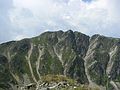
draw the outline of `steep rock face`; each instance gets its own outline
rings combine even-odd
[[[91,37],[88,36],[79,32],[74,32],[71,30],[65,32],[61,31],[51,32],[46,32],[42,34],[39,36],[29,39],[24,39],[20,41],[14,41],[1,44],[0,45],[0,89],[7,90],[17,90],[17,86],[23,87],[27,85],[33,84],[37,84],[41,81],[41,76],[52,74],[57,75],[64,75],[68,77],[70,77],[78,81],[79,83],[84,84],[89,84],[89,86],[94,87],[98,87],[102,90],[108,89],[109,90],[120,90],[120,39],[107,37],[99,35],[94,35]]]
[[[0,55],[0,90],[12,87],[10,86],[10,82],[11,84],[15,83],[14,80],[11,75],[9,70],[9,66],[7,58],[4,56]]]
[[[82,58],[84,57],[87,51],[87,48],[89,44],[89,36],[87,36],[78,32],[74,32],[70,30],[66,32],[59,31],[57,32],[50,32],[44,33],[40,36],[35,38],[34,37],[32,41],[37,45],[37,44],[43,47],[45,47],[47,53],[50,53],[46,56],[50,55],[51,59],[52,66],[47,68],[52,68],[54,69],[50,71],[49,70],[50,74],[53,70],[53,72],[58,71],[55,73],[63,74],[67,76],[73,77],[72,76],[74,75],[69,75],[70,68],[71,66],[78,56]],[[82,75],[85,77],[86,77],[84,70],[84,60],[82,59],[80,64],[83,64],[78,66],[80,67],[77,68],[80,70],[79,68],[82,68],[83,70],[81,74]],[[87,78],[84,78],[83,81],[85,83],[87,82]],[[76,76],[80,77],[79,75],[77,74]],[[56,66],[53,65],[56,64]],[[35,39],[38,38],[37,40]],[[37,43],[40,42],[42,43]],[[46,60],[48,60],[47,58]],[[58,66],[59,64],[59,68]],[[75,72],[74,70],[73,72]],[[54,70],[55,69],[57,70]]]
[[[117,86],[116,82],[120,82],[119,77],[120,77],[120,73],[119,68],[120,70],[119,64],[120,60],[119,55],[119,41],[120,41],[119,39],[111,38],[106,37],[98,35],[95,35],[91,37],[90,42],[89,48],[85,58],[86,64],[88,75],[90,75],[89,78],[90,79],[89,82],[93,82],[97,84],[97,85],[101,85],[106,87],[107,89],[109,86],[109,90],[113,90],[114,89],[119,90],[118,86],[120,85]]]
[[[71,66],[70,67],[69,71],[68,72],[69,75],[75,79],[78,79],[76,80],[82,83],[80,84],[85,84],[86,82],[86,85],[88,81],[84,70],[85,70],[84,64],[84,60],[80,57],[78,56],[76,57],[75,57],[74,61],[73,61]]]
[[[89,44],[89,36],[83,34],[78,32],[74,32],[70,30],[66,32],[61,31],[53,32],[46,32],[37,37],[35,37],[31,39],[24,39],[20,41],[14,41],[6,43],[0,45],[0,55],[3,55],[6,59],[6,61],[9,66],[9,68],[4,68],[9,71],[11,77],[10,79],[14,82],[9,84],[7,86],[12,88],[14,89],[16,88],[15,86],[17,85],[22,86],[27,85],[31,83],[38,83],[41,78],[41,76],[49,74],[62,74],[69,77],[76,79],[78,82],[83,84],[88,83],[87,77],[85,73],[84,61],[83,57],[84,58],[88,48]],[[6,87],[7,90],[9,89]]]

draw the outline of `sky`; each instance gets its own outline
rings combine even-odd
[[[19,40],[25,38],[27,38],[39,35],[44,32],[47,31],[52,31],[63,30],[65,31],[70,29],[74,31],[78,31],[84,33],[88,35],[99,34],[111,37],[115,37],[120,38],[120,0],[0,0],[0,43],[6,42],[12,40]]]

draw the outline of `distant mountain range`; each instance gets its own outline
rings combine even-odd
[[[90,87],[97,87],[101,90],[120,90],[120,39],[116,38],[107,37],[99,35],[94,35],[91,37],[76,31],[74,32],[71,30],[69,30],[65,32],[61,31],[50,32],[46,32],[36,37],[28,39],[24,39],[19,41],[13,41],[1,44],[0,45],[0,90],[25,90],[23,89],[18,89],[19,87],[23,87],[32,83],[38,84],[38,83],[41,79],[42,76],[51,75],[62,75],[70,78],[77,81],[77,83],[81,84],[82,85],[87,85]],[[37,89],[40,90],[42,89]]]

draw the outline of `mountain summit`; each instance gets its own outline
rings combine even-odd
[[[34,90],[43,90],[37,88],[40,86],[39,83],[40,81],[41,83],[42,77],[52,75],[62,75],[62,76],[70,78],[74,80],[81,85],[87,85],[90,87],[98,87],[99,90],[120,90],[120,39],[116,38],[107,37],[99,35],[94,35],[91,37],[76,31],[75,32],[71,30],[65,32],[61,31],[51,32],[46,32],[36,37],[28,39],[24,39],[20,41],[13,41],[1,44],[0,45],[0,90],[29,90],[29,86],[28,89],[23,89],[21,88],[27,86],[31,85],[35,85],[36,89],[31,89]]]

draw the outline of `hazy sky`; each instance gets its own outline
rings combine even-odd
[[[43,32],[49,30],[53,31],[60,30],[66,30],[71,29],[75,31],[79,31],[89,35],[97,34],[96,33],[109,36],[112,37],[119,37],[120,39],[120,0],[0,0],[0,43],[5,42],[11,40],[17,40],[21,39],[25,37],[30,37],[38,35]]]

